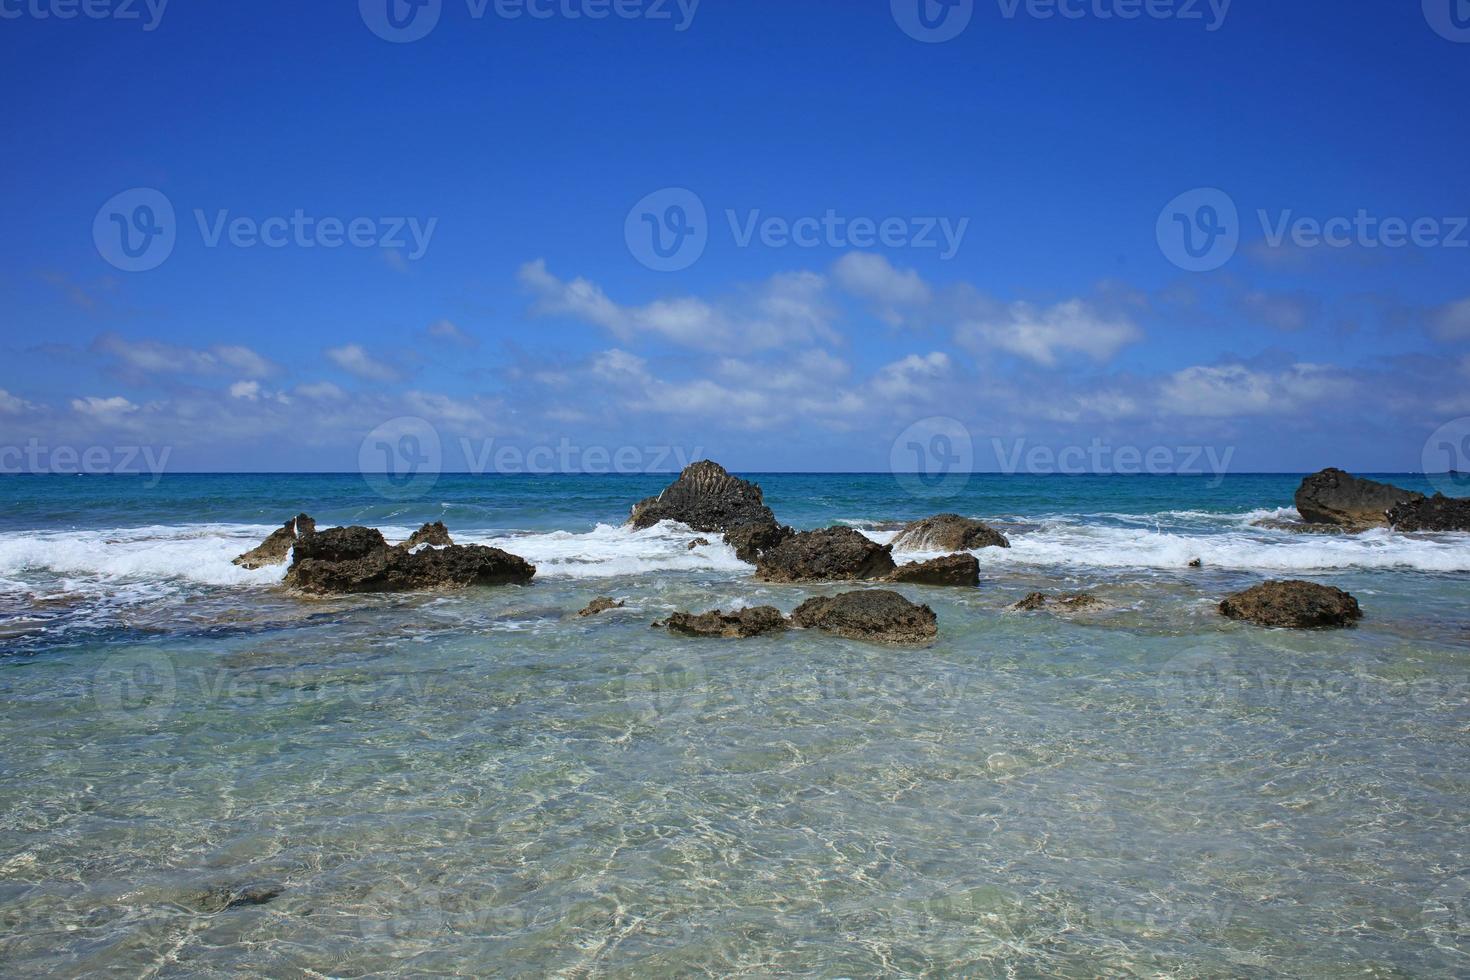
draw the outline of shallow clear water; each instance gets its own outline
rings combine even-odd
[[[960,498],[916,499],[887,476],[757,476],[781,519],[805,528],[846,520],[887,541],[891,522],[951,509],[1003,524],[1015,547],[983,551],[980,590],[900,589],[939,613],[940,639],[927,649],[890,649],[800,632],[743,641],[682,641],[647,625],[669,611],[769,603],[784,609],[840,587],[763,586],[719,544],[687,551],[690,532],[666,526],[635,534],[619,526],[631,502],[666,485],[667,477],[442,478],[429,498],[386,502],[355,476],[166,477],[161,484],[91,478],[0,478],[0,973],[7,975],[692,975],[1452,976],[1470,973],[1470,542],[1462,536],[1303,536],[1252,524],[1288,511],[1297,478],[975,478]],[[301,601],[275,588],[281,569],[240,572],[228,560],[302,508],[324,523],[369,522],[399,535],[441,517],[461,541],[493,541],[538,563],[535,585],[437,596]],[[1354,592],[1368,615],[1357,629],[1332,633],[1267,632],[1220,619],[1213,604],[1226,593],[1281,574],[1327,582]],[[1069,619],[1003,611],[1028,591],[1086,588],[1110,601],[1108,611]],[[574,613],[598,594],[627,599],[627,608],[586,620]],[[280,889],[269,903],[223,908],[233,888]]]

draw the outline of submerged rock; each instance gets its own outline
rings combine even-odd
[[[887,590],[869,590],[845,593],[834,597],[812,598],[801,605],[792,613],[792,622],[801,627],[814,629],[851,639],[894,644],[908,644],[929,642],[937,636],[937,616],[928,606],[914,604],[898,593]]]
[[[616,600],[609,597],[600,597],[595,599],[585,608],[578,613],[578,617],[588,617],[597,615],[603,612],[625,607],[625,602]]]
[[[1085,593],[1060,593],[1052,596],[1041,592],[1034,592],[1007,608],[1011,611],[1038,611],[1043,610],[1061,613],[1070,613],[1096,611],[1107,607],[1107,603],[1093,595]]]
[[[692,551],[699,547],[706,547],[710,545],[710,540],[701,537],[690,541],[687,547],[687,550]]]
[[[720,465],[711,461],[701,461],[686,467],[677,480],[656,497],[648,498],[634,505],[629,521],[635,529],[644,529],[664,520],[678,521],[698,532],[724,533],[746,524],[775,524],[774,514],[764,503],[761,489],[756,484],[733,477]]]
[[[1010,543],[1004,535],[982,522],[954,514],[943,514],[906,524],[892,543],[898,550],[937,551],[957,552],[988,547],[1010,548]]]
[[[883,578],[893,573],[896,567],[891,555],[891,546],[880,545],[850,527],[833,527],[823,530],[797,533],[761,554],[757,564],[756,579],[771,582],[831,581],[875,579]]]
[[[285,563],[289,557],[292,549],[301,537],[313,534],[316,528],[315,520],[303,513],[288,521],[280,528],[271,533],[259,546],[235,558],[233,564],[249,569],[255,569]]]
[[[1391,485],[1356,477],[1337,468],[1328,468],[1305,478],[1295,494],[1295,506],[1304,521],[1314,524],[1330,524],[1357,530],[1388,525],[1387,511],[1399,504],[1423,499],[1421,494]]]
[[[435,547],[446,547],[454,544],[445,525],[441,522],[426,523],[403,543],[402,547],[412,550],[422,545],[429,545]]]
[[[1470,532],[1470,498],[1451,498],[1436,493],[1432,498],[1422,498],[1398,504],[1388,511],[1388,520],[1395,529],[1404,532]]]
[[[924,562],[908,563],[897,568],[889,577],[891,582],[939,586],[976,587],[979,583],[979,562],[972,554],[954,554]]]
[[[724,537],[725,543],[734,549],[739,559],[752,564],[757,564],[762,554],[779,545],[796,533],[792,528],[772,522],[746,524],[727,532]]]
[[[521,558],[498,549],[481,546],[451,546],[410,551],[404,548],[389,548],[379,531],[363,527],[332,528],[308,537],[297,546],[295,558],[284,580],[287,586],[311,593],[358,593],[399,592],[484,585],[516,584],[530,581],[535,576],[535,567]]]
[[[788,629],[790,624],[782,613],[774,607],[760,606],[741,610],[727,614],[719,610],[698,614],[675,612],[667,620],[652,624],[681,635],[700,637],[745,638]]]
[[[214,914],[231,909],[265,904],[282,894],[283,888],[273,885],[248,885],[246,886],[215,886],[187,896],[182,904],[205,914]]]
[[[1248,621],[1262,626],[1303,629],[1324,629],[1350,626],[1363,615],[1355,597],[1339,589],[1310,582],[1292,580],[1267,582],[1226,598],[1219,605],[1220,613],[1232,619]]]

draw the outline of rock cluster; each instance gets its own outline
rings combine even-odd
[[[405,547],[389,547],[379,530],[356,526],[324,530],[298,540],[293,560],[284,580],[287,586],[307,593],[336,594],[398,592],[524,583],[534,578],[535,567],[519,557],[491,547],[454,545],[410,551]]]
[[[1388,521],[1397,530],[1407,532],[1470,532],[1470,498],[1449,498],[1440,493],[1430,498],[1421,497],[1398,504],[1388,511]]]
[[[1295,505],[1303,520],[1311,524],[1329,524],[1357,530],[1389,525],[1388,511],[1403,502],[1422,499],[1422,495],[1391,485],[1356,477],[1337,468],[1328,468],[1305,478],[1295,494]]]
[[[1304,629],[1324,629],[1350,626],[1363,615],[1355,597],[1339,589],[1310,582],[1290,580],[1267,582],[1228,597],[1219,604],[1219,611],[1227,617],[1269,627]]]
[[[233,564],[249,569],[256,569],[286,562],[298,539],[315,533],[316,523],[311,517],[303,513],[288,521],[280,528],[273,532],[257,547],[235,558]]]

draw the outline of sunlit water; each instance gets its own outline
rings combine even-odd
[[[566,975],[1463,976],[1470,972],[1470,543],[1464,536],[1306,536],[1254,526],[1256,518],[1288,515],[1295,478],[975,478],[960,498],[916,499],[890,477],[758,476],[780,518],[804,528],[845,521],[888,541],[892,522],[951,509],[998,522],[1015,547],[982,551],[979,590],[900,588],[939,613],[940,639],[928,648],[884,648],[803,632],[739,641],[685,641],[648,626],[669,611],[772,603],[783,610],[841,587],[763,586],[719,543],[689,551],[687,529],[625,530],[626,507],[668,478],[443,478],[425,499],[386,502],[355,477],[168,477],[159,485],[84,477],[0,480],[0,975]],[[497,543],[540,566],[534,585],[436,596],[300,600],[276,588],[282,569],[241,572],[229,560],[303,508],[324,524],[372,523],[401,538],[424,520],[444,519],[458,540]],[[1349,632],[1261,631],[1220,618],[1213,606],[1226,593],[1282,574],[1340,585],[1357,595],[1368,617]],[[1003,611],[1028,591],[1082,588],[1109,600],[1108,611],[1071,618]],[[626,599],[626,608],[585,620],[574,613],[598,594]],[[247,887],[280,892],[267,903],[226,906]]]

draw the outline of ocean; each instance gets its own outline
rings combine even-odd
[[[664,488],[674,476],[442,476],[420,497],[390,500],[360,475],[166,475],[161,477],[0,476],[0,975],[239,976],[497,975],[626,976],[1467,976],[1470,967],[1470,535],[1301,534],[1257,522],[1290,521],[1298,476],[989,476],[932,486],[886,474],[751,474],[780,520],[801,529],[847,524],[888,543],[899,522],[951,511],[992,522],[1013,548],[979,550],[979,589],[895,588],[939,614],[939,640],[924,648],[887,648],[801,631],[737,641],[679,639],[649,625],[672,611],[796,604],[852,586],[764,585],[716,537],[665,524],[636,534],[624,526],[631,504]],[[538,565],[533,585],[442,594],[304,600],[278,589],[283,567],[244,571],[230,561],[301,510],[325,525],[368,523],[398,541],[427,521],[444,520],[457,542],[495,544]],[[1319,633],[1264,630],[1221,618],[1214,606],[1228,593],[1281,576],[1324,582],[1353,592],[1366,614],[1356,629]],[[1036,591],[1087,590],[1108,601],[1105,612],[1069,617],[1005,609]],[[591,619],[574,614],[602,594],[627,605]],[[1413,490],[1433,490],[1423,476],[1378,475]]]

